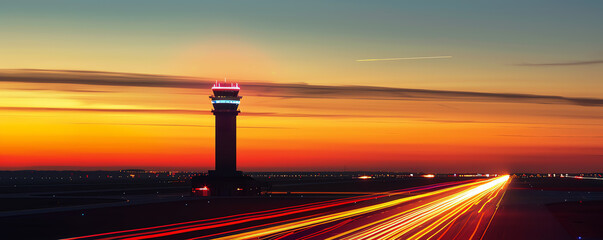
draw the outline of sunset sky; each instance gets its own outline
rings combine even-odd
[[[226,78],[240,83],[242,99],[238,121],[238,164],[242,171],[305,170],[363,170],[440,172],[603,171],[603,1],[501,1],[497,3],[477,1],[403,2],[339,1],[221,1],[214,3],[198,1],[12,1],[0,3],[0,170],[27,169],[112,169],[135,168],[205,171],[214,167],[214,119],[209,98],[212,82]]]

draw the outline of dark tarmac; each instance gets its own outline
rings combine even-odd
[[[162,184],[158,185],[140,184],[130,185],[126,184],[110,185],[29,186],[22,188],[6,186],[0,196],[0,223],[1,239],[54,239],[153,226],[226,216],[235,214],[266,210],[352,196],[348,192],[378,192],[431,184],[460,179],[450,178],[438,178],[434,179],[414,178],[410,179],[330,180],[322,183],[298,181],[292,181],[274,186],[272,191],[291,192],[291,194],[276,194],[271,196],[230,198],[193,198],[188,195],[188,188],[186,184]],[[516,178],[511,182],[491,223],[482,239],[603,239],[603,181],[582,179],[558,178]],[[328,192],[331,194],[296,194],[296,192]]]
[[[128,229],[145,227],[210,218],[316,202],[352,196],[348,193],[338,194],[344,191],[384,191],[456,180],[447,178],[433,179],[414,178],[412,179],[372,179],[368,180],[348,179],[332,179],[324,182],[292,180],[285,184],[276,184],[273,189],[293,192],[289,195],[278,195],[255,197],[227,198],[212,197],[208,198],[190,197],[190,188],[188,184],[177,183],[173,184],[68,184],[3,186],[4,191],[0,195],[0,203],[5,203],[0,213],[0,239],[53,239]],[[300,190],[311,191],[329,191],[335,194],[294,194]]]
[[[568,204],[592,201],[592,205],[597,206],[600,210],[603,197],[603,181],[555,178],[541,178],[523,179],[519,178],[512,181],[490,226],[483,239],[487,240],[518,239],[548,239],[553,240],[580,239],[602,239],[601,234],[603,228],[584,230],[580,232],[575,230],[567,224],[563,224],[555,214],[562,212],[570,212],[576,217],[586,214],[592,215],[582,225],[599,226],[603,218],[603,212],[594,213],[580,212],[574,212]]]

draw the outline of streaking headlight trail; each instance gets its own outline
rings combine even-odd
[[[497,178],[448,188],[411,197],[391,201],[362,208],[316,217],[242,233],[223,237],[218,239],[250,239],[268,236],[276,233],[314,226],[370,213],[401,204],[413,200],[443,193],[449,193],[442,197],[411,209],[380,220],[371,222],[325,239],[430,239],[434,237],[453,221],[473,207],[476,212],[484,205],[488,203],[491,198],[495,197],[507,182],[510,176],[506,175]],[[474,237],[476,230],[467,238],[460,239],[470,239]],[[475,229],[481,226],[482,215]],[[462,189],[461,191],[453,191]]]
[[[485,232],[509,181],[509,175],[489,179],[442,183],[425,186],[308,204],[264,211],[182,223],[78,237],[73,239],[150,239],[154,238],[185,239],[334,239],[479,239]]]

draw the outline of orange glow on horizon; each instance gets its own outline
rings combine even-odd
[[[496,102],[452,102],[444,99],[431,101],[336,98],[279,98],[262,96],[261,92],[249,91],[241,82],[241,114],[238,118],[238,165],[243,171],[284,170],[377,170],[445,172],[465,170],[495,172],[507,172],[515,170],[567,170],[584,165],[596,170],[603,145],[598,140],[603,131],[598,118],[581,116],[600,115],[599,107],[579,107],[568,105]],[[214,119],[210,112],[211,104],[207,98],[211,85],[206,89],[190,89],[98,86],[66,84],[0,83],[0,127],[1,169],[118,169],[128,167],[193,170],[201,171],[213,168],[214,148]],[[42,87],[50,90],[34,90]]]

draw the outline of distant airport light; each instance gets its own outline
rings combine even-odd
[[[365,176],[367,175],[358,177],[360,179],[370,179],[373,177],[369,176]]]
[[[422,177],[429,178],[433,178],[436,176],[433,174],[425,174],[427,175],[422,175]]]
[[[206,186],[199,188],[194,188],[193,192],[197,194],[200,194],[200,196],[210,196],[210,192],[208,187]]]

